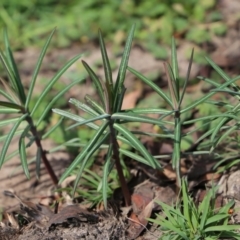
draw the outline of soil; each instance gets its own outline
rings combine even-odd
[[[9,220],[1,223],[0,228],[0,240],[9,239],[30,240],[65,239],[69,240],[74,239],[124,239],[155,240],[161,236],[161,231],[153,224],[147,223],[143,226],[133,224],[134,215],[130,215],[132,209],[124,210],[117,200],[107,211],[95,209],[82,209],[82,205],[77,205],[74,214],[65,210],[69,205],[65,204],[58,213],[43,214],[44,206],[50,206],[57,197],[50,179],[45,169],[41,165],[41,178],[37,182],[35,175],[35,162],[29,164],[31,177],[28,181],[22,171],[19,158],[15,157],[4,164],[0,172],[0,191],[11,191],[19,195],[23,202],[0,193],[0,206],[5,212],[4,218]],[[172,185],[176,176],[167,163],[164,171],[165,175],[140,164],[131,164],[133,179],[129,184],[132,191],[132,199],[145,199],[144,204],[136,205],[134,201],[131,207],[136,214],[141,214],[154,198],[167,203],[176,202],[177,191]],[[239,0],[232,0],[230,5],[229,0],[220,0],[219,6],[224,15],[226,23],[230,28],[224,37],[213,38],[210,44],[204,46],[212,59],[231,76],[240,68],[236,65],[240,56],[239,26],[236,15],[240,8]],[[77,53],[89,50],[90,54],[83,59],[91,66],[101,59],[99,48],[92,45],[81,47],[75,44],[71,48],[65,49],[52,50],[45,58],[39,78],[47,78],[52,77],[62,64],[62,60],[68,60]],[[166,80],[163,74],[163,61],[155,58],[148,52],[138,46],[134,46],[131,52],[129,65],[144,75],[156,75],[156,80],[162,87],[166,87]],[[213,178],[213,174],[210,170],[213,163],[207,161],[204,156],[205,161],[201,161],[201,170],[196,159],[183,159],[182,166],[190,180],[190,186],[194,187],[207,182]],[[237,210],[240,200],[240,191],[239,187],[240,175],[237,165],[225,174],[215,176],[215,182],[220,186],[219,195],[235,199]],[[15,54],[16,59],[20,66],[25,86],[29,85],[33,68],[39,53],[37,49],[29,48]],[[62,151],[48,155],[51,165],[59,178],[73,159],[72,153]],[[136,104],[143,94],[148,96],[148,89],[136,88],[138,81],[132,74],[128,73],[126,82],[127,94],[134,92],[128,99],[124,106],[128,107]],[[83,99],[86,94],[95,95],[94,89],[88,83],[73,88],[65,95],[66,100],[72,97]],[[184,40],[180,40],[178,48],[180,75],[185,76],[188,62],[185,56],[186,49],[193,46]],[[157,143],[157,147],[147,138],[143,140],[148,148],[155,149],[158,154],[172,149],[168,143]],[[207,67],[194,63],[192,68],[191,79],[199,75],[210,76],[211,70]],[[80,61],[72,66],[69,72],[61,78],[64,84],[70,83],[69,76],[81,72]],[[23,203],[27,200],[33,204],[37,217],[33,217]],[[57,145],[53,140],[43,141],[44,149],[48,150]],[[37,149],[31,146],[27,153],[29,159],[35,155]],[[10,148],[9,153],[18,148],[18,141],[13,141]],[[236,211],[234,215],[234,223],[240,223],[240,213]],[[152,206],[149,217],[160,211],[156,206]],[[16,219],[16,213],[20,212],[25,216],[24,220]],[[44,87],[38,82],[36,88],[40,93]],[[98,75],[103,76],[103,69],[100,65],[98,69]],[[188,91],[196,91],[197,84],[188,89]],[[116,78],[117,70],[112,74]],[[118,65],[121,58],[117,58]],[[134,171],[138,173],[134,176]],[[112,206],[117,203],[117,207]],[[4,131],[8,131],[7,127]]]

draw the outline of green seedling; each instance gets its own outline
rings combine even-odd
[[[72,59],[64,66],[60,69],[52,79],[47,82],[44,90],[38,97],[37,101],[33,102],[33,93],[35,88],[35,84],[38,76],[41,65],[54,32],[53,30],[45,44],[41,52],[34,70],[28,91],[24,87],[13,55],[9,43],[6,31],[4,32],[5,50],[0,52],[0,59],[8,77],[8,83],[1,78],[1,82],[5,90],[0,89],[0,93],[5,100],[0,101],[0,113],[8,114],[8,120],[0,120],[0,126],[2,127],[9,124],[13,124],[13,126],[7,135],[1,136],[0,140],[4,142],[0,155],[0,167],[8,159],[18,154],[20,155],[21,162],[25,175],[30,178],[27,159],[26,148],[31,146],[35,142],[37,149],[35,160],[36,162],[36,174],[39,179],[40,173],[40,164],[43,160],[44,165],[50,176],[54,185],[58,185],[58,179],[47,158],[47,151],[44,150],[42,144],[42,138],[47,137],[56,127],[51,128],[42,134],[40,134],[39,127],[46,117],[51,111],[52,106],[73,86],[83,80],[83,77],[73,82],[62,90],[54,97],[42,108],[42,104],[44,104],[45,98],[49,93],[53,86],[74,62],[75,62],[82,56],[79,55]],[[19,136],[19,143],[18,150],[6,157],[7,151],[14,136]],[[34,119],[35,115],[39,113],[42,110],[41,115],[36,119]]]

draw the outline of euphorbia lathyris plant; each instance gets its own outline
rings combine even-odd
[[[115,84],[112,78],[112,72],[104,41],[101,33],[99,30],[99,38],[105,75],[105,79],[104,81],[100,79],[86,62],[82,61],[83,65],[91,78],[97,90],[100,99],[100,103],[96,102],[89,95],[85,96],[85,103],[79,101],[75,99],[70,99],[70,102],[90,115],[92,118],[87,119],[63,110],[57,109],[53,109],[54,112],[79,122],[73,126],[79,126],[85,124],[96,131],[96,133],[79,154],[61,177],[60,182],[64,180],[72,171],[75,167],[80,166],[73,190],[75,192],[84,169],[89,159],[96,150],[108,141],[109,147],[106,155],[103,173],[103,178],[101,183],[99,183],[99,190],[101,187],[105,208],[107,204],[108,175],[115,163],[126,206],[130,205],[130,193],[125,179],[120,161],[120,153],[129,156],[134,159],[149,165],[155,168],[160,168],[160,165],[156,159],[151,155],[148,152],[143,145],[132,132],[122,125],[123,123],[135,121],[140,122],[146,122],[159,125],[159,121],[148,117],[142,116],[136,113],[130,113],[130,111],[123,112],[121,109],[124,96],[126,90],[124,84],[135,26],[133,26],[127,39],[120,66],[118,72],[117,78]],[[139,154],[134,153],[120,148],[117,140],[119,140],[132,146]],[[98,120],[102,120],[102,124],[98,125],[93,122]]]

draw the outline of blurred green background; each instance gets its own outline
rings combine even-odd
[[[220,35],[225,33],[226,27],[222,21],[222,17],[216,5],[218,0],[184,0],[180,1],[174,0],[153,0],[149,1],[139,0],[89,0],[85,1],[73,0],[66,1],[46,0],[37,1],[21,0],[1,0],[0,5],[0,28],[2,29],[6,26],[8,30],[11,43],[14,49],[21,49],[31,46],[41,46],[49,33],[53,28],[57,27],[57,33],[52,44],[55,47],[68,47],[74,42],[80,42],[84,43],[97,41],[98,28],[101,28],[106,40],[119,47],[122,44],[128,31],[133,23],[137,23],[137,30],[135,36],[135,41],[145,48],[153,53],[155,57],[166,58],[166,53],[159,46],[160,43],[164,45],[170,43],[171,36],[178,38],[184,38],[195,43],[200,44],[209,40],[213,34]],[[0,38],[0,46],[2,47],[4,38]]]

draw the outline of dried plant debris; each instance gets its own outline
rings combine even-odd
[[[11,212],[7,210],[4,213],[4,218],[0,225],[0,240],[5,239],[29,239],[33,240],[37,239],[41,240],[48,239],[105,239],[125,239],[125,228],[126,230],[125,222],[120,218],[116,217],[113,210],[109,209],[108,211],[97,213],[91,212],[78,206],[77,204],[65,206],[56,214],[47,206],[32,203],[32,202],[23,200],[15,194],[9,191],[5,191],[4,194],[10,197],[15,198],[20,202],[19,206],[11,210]]]
[[[58,225],[63,226],[80,226],[78,225],[82,222],[93,223],[97,223],[98,221],[98,216],[95,214],[91,213],[88,211],[79,207],[78,205],[69,205],[64,208],[57,214],[52,215],[47,225],[48,229],[51,229]]]

